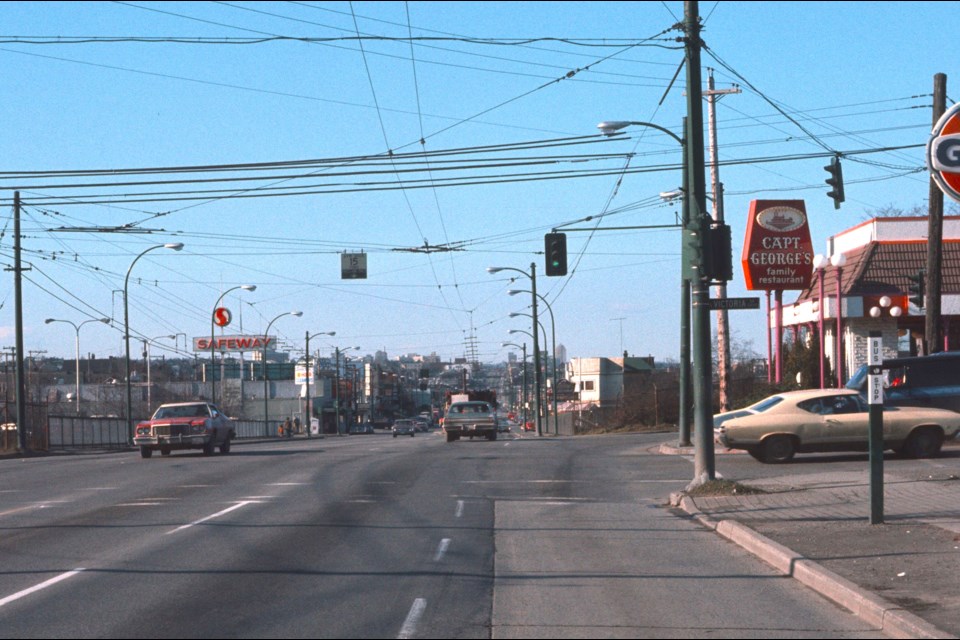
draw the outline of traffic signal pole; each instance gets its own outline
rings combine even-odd
[[[692,487],[715,479],[715,456],[713,438],[711,333],[709,302],[709,280],[707,276],[707,245],[711,219],[707,212],[705,170],[702,94],[700,23],[697,0],[686,0],[684,25],[686,57],[688,132],[686,143],[686,161],[689,165],[687,190],[691,204],[691,231],[698,235],[698,269],[691,279],[694,388],[695,473]]]

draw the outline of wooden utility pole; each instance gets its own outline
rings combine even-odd
[[[703,95],[707,98],[710,159],[713,200],[713,219],[721,225],[724,221],[723,196],[723,186],[719,179],[719,170],[717,144],[716,103],[722,95],[742,93],[738,87],[720,90],[715,90],[714,83],[713,70],[709,69],[708,88]],[[719,309],[717,313],[717,330],[719,397],[720,412],[730,411],[730,402],[728,385],[731,368],[731,358],[729,328],[729,312],[725,309]],[[716,298],[721,299],[726,298],[726,283],[722,282],[716,286]]]
[[[21,452],[29,452],[29,444],[27,439],[28,427],[26,413],[26,384],[24,362],[22,285],[22,271],[21,232],[20,226],[21,218],[20,192],[14,192],[14,257],[15,297],[16,369],[16,419],[18,438],[18,444]]]
[[[943,351],[943,343],[941,321],[942,263],[943,213],[944,204],[943,192],[931,177],[929,192],[928,234],[927,245],[926,278],[925,323],[926,353],[931,354]],[[946,110],[946,74],[939,73],[934,76],[933,111],[933,125],[935,126]]]

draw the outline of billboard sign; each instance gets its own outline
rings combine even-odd
[[[806,288],[811,280],[813,269],[813,247],[803,200],[753,200],[750,206],[742,259],[747,290],[797,290]]]
[[[927,162],[932,178],[944,193],[955,200],[960,201],[960,103],[945,112],[934,127],[927,145]]]
[[[234,352],[261,351],[272,348],[277,342],[276,336],[265,336],[261,335],[251,336],[221,336],[214,339],[212,345],[210,337],[193,338],[194,352],[210,352],[211,348],[216,351],[223,352]]]

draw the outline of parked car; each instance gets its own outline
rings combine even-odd
[[[715,441],[719,443],[719,439],[721,432],[721,427],[727,422],[731,420],[763,412],[773,407],[781,401],[780,396],[772,396],[752,405],[744,408],[713,415],[713,421]]]
[[[191,449],[202,449],[204,455],[212,455],[218,445],[222,454],[229,454],[231,441],[236,435],[232,421],[211,403],[203,402],[163,404],[155,412],[150,420],[138,424],[135,431],[134,444],[140,448],[141,457],[150,458],[154,451],[159,450],[162,455],[169,455],[172,450]]]
[[[929,407],[960,411],[960,352],[954,351],[924,356],[908,357],[885,360],[882,364],[884,379],[884,404],[892,406],[906,406]],[[868,379],[868,366],[863,364],[851,377],[845,386],[858,391],[866,398]]]
[[[790,461],[798,452],[868,451],[869,407],[857,391],[846,389],[822,390],[818,389],[783,393],[772,396],[751,408],[762,407],[752,414],[727,420],[718,429],[718,443],[729,448],[745,450],[752,456],[764,463],[781,463]],[[956,436],[960,428],[960,413],[941,409],[885,406],[883,414],[884,448],[909,457],[924,458],[938,455],[945,440]]]
[[[393,424],[392,433],[394,438],[400,435],[409,435],[414,438],[415,432],[415,423],[409,419],[400,419]]]

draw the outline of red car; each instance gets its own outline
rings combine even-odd
[[[162,455],[169,455],[173,449],[202,449],[204,455],[212,455],[218,445],[222,454],[229,454],[231,441],[236,434],[230,419],[215,406],[206,402],[193,402],[161,405],[149,421],[139,423],[135,430],[134,444],[140,447],[141,458],[150,458],[155,450],[159,450]]]

